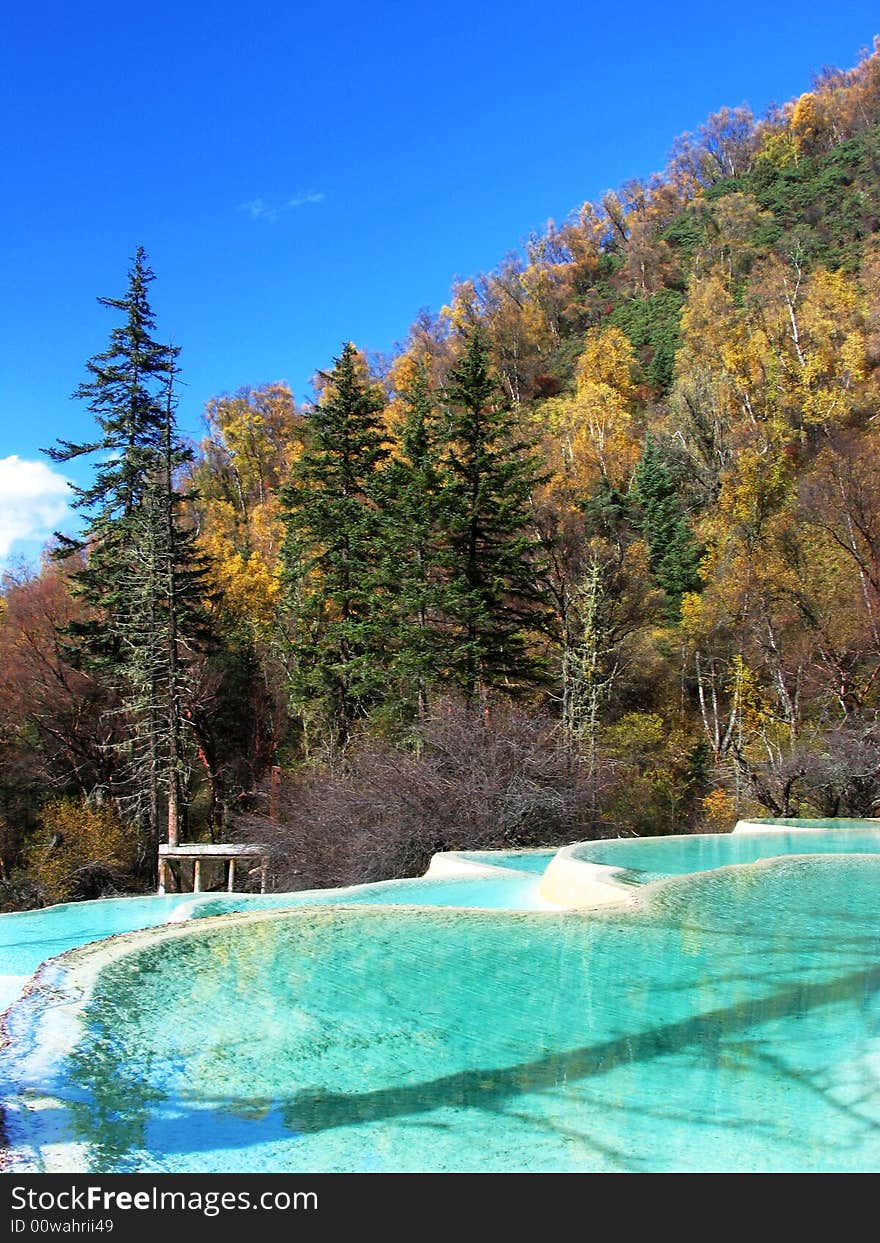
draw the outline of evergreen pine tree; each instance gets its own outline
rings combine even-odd
[[[396,603],[392,668],[397,706],[406,715],[415,709],[421,719],[427,711],[431,686],[435,683],[441,660],[443,586],[442,582],[441,483],[437,438],[437,414],[426,371],[421,365],[410,385],[401,394],[406,411],[399,437],[399,453],[382,474],[382,494],[386,536],[385,549],[387,583]]]
[[[162,449],[164,421],[162,396],[178,352],[154,339],[155,320],[147,294],[154,275],[147,264],[143,247],[138,248],[131,268],[127,293],[122,299],[98,298],[99,305],[122,312],[125,320],[111,331],[109,347],[85,363],[91,379],[78,386],[74,398],[86,401],[101,433],[95,440],[78,444],[65,440],[44,451],[57,463],[100,452],[90,487],[71,486],[74,493],[73,508],[84,510],[89,517],[82,535],[76,539],[59,533],[56,555],[61,560],[75,553],[88,552],[85,567],[73,576],[74,591],[92,607],[93,617],[72,631],[89,664],[118,668],[121,660],[120,632],[130,620],[128,549],[133,537],[131,523]]]
[[[361,377],[355,345],[347,343],[330,373],[322,373],[325,391],[309,415],[311,440],[295,465],[290,482],[282,491],[286,537],[282,558],[288,587],[288,604],[292,615],[296,667],[290,691],[305,725],[314,714],[333,742],[344,746],[354,720],[367,714],[381,700],[387,687],[387,668],[391,643],[389,599],[383,581],[385,526],[378,502],[378,472],[389,454],[379,416],[385,405],[384,393]]]
[[[700,591],[702,583],[699,574],[701,550],[685,519],[674,476],[654,441],[648,437],[642,457],[634,473],[629,497],[641,512],[635,523],[643,534],[648,545],[651,569],[658,584],[667,595],[666,613],[670,624],[677,624],[680,618],[681,600],[684,593]]]
[[[187,701],[192,690],[189,669],[194,653],[211,646],[212,634],[204,600],[207,591],[205,558],[198,548],[195,530],[185,521],[182,511],[186,498],[175,486],[176,473],[193,457],[176,432],[174,413],[174,377],[177,369],[172,364],[167,379],[163,443],[148,472],[138,506],[126,524],[130,540],[127,550],[131,573],[128,590],[130,623],[121,632],[126,680],[125,706],[128,712],[130,767],[149,779],[134,783],[132,810],[140,814],[146,789],[149,801],[146,817],[151,824],[158,824],[160,797],[166,800],[168,841],[174,845],[178,839],[182,816],[182,780],[185,767],[183,727]]]
[[[174,392],[179,349],[154,339],[155,322],[147,291],[154,277],[142,248],[137,249],[124,299],[99,299],[100,304],[123,313],[125,322],[111,331],[109,348],[86,363],[90,378],[74,395],[88,402],[101,433],[94,441],[78,444],[66,441],[46,451],[53,460],[62,462],[100,451],[92,486],[75,488],[74,506],[87,512],[87,523],[79,539],[59,535],[58,558],[84,553],[84,567],[72,575],[73,589],[90,608],[90,620],[70,628],[66,637],[82,661],[114,684],[123,720],[122,779],[113,793],[125,816],[141,825],[150,851],[160,836],[160,801],[166,799],[168,840],[176,843],[180,821],[181,725],[184,711],[186,655],[206,637],[206,619],[202,607],[204,569],[181,513],[182,497],[175,487],[175,471],[192,457],[176,430]]]
[[[462,357],[450,373],[445,391],[443,516],[447,531],[444,557],[446,578],[444,606],[448,617],[448,650],[444,676],[471,698],[495,687],[514,694],[543,680],[545,669],[532,641],[547,619],[547,604],[540,580],[540,544],[530,533],[530,496],[541,477],[534,442],[520,438],[512,411],[490,371],[488,348],[481,329],[470,334]]]

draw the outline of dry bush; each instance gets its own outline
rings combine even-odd
[[[854,723],[846,727],[827,731],[817,740],[803,765],[802,789],[804,798],[824,817],[874,817],[880,814],[880,723]]]
[[[422,726],[411,750],[366,737],[350,745],[345,755],[281,782],[276,822],[265,815],[248,816],[239,826],[248,837],[271,845],[275,886],[286,889],[348,884],[422,873],[436,850],[553,846],[591,835],[585,813],[589,805],[582,766],[573,763],[560,743],[556,721],[505,702],[474,711],[449,700],[439,703]]]
[[[880,723],[856,720],[803,739],[791,753],[773,761],[742,765],[754,796],[771,816],[874,817],[880,814]]]
[[[30,844],[26,859],[26,872],[44,903],[96,898],[131,888],[134,862],[133,837],[124,827],[109,803],[97,808],[75,798],[61,798],[47,804],[42,813],[42,827]]]

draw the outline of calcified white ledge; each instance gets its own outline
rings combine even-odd
[[[119,958],[157,940],[190,935],[191,925],[166,925],[113,936],[81,946],[46,962],[36,973],[24,997],[3,1015],[3,1058],[6,1083],[15,1087],[14,1094],[3,1099],[3,1125],[7,1146],[3,1154],[5,1172],[68,1173],[88,1172],[86,1148],[72,1139],[66,1123],[61,1121],[64,1112],[50,1088],[40,1091],[35,1084],[51,1084],[53,1075],[75,1044],[81,1013],[90,999],[101,970]]]
[[[589,862],[577,857],[577,852],[591,843],[580,842],[572,844],[559,850],[544,872],[539,888],[539,895],[550,904],[560,907],[587,910],[635,903],[653,887],[650,883],[637,890],[621,885],[616,878],[625,868]],[[741,835],[768,835],[795,834],[820,835],[831,831],[827,824],[793,824],[789,822],[775,822],[739,820],[731,833]],[[772,862],[776,855],[760,862]],[[842,823],[853,818],[840,818]],[[879,826],[880,818],[875,818]]]
[[[596,909],[608,906],[628,904],[637,900],[634,892],[618,884],[614,878],[624,869],[617,866],[588,862],[575,857],[575,852],[587,843],[575,843],[559,850],[543,874],[539,888],[539,895],[553,905],[570,909]]]
[[[508,873],[512,870],[509,865],[502,863],[493,863],[485,859],[470,858],[471,852],[445,851],[434,853],[424,876],[433,878],[472,877],[476,875],[497,876],[499,871]],[[500,855],[514,854],[519,855],[536,855],[547,854],[553,847],[529,849],[513,849],[508,852],[486,850],[486,854],[496,853]]]
[[[625,869],[618,866],[593,863],[577,858],[574,853],[591,843],[578,841],[558,850],[540,878],[538,894],[545,909],[599,909],[606,906],[630,904],[638,900],[639,895],[636,891],[619,885],[614,878]],[[439,852],[433,855],[425,876],[443,878],[496,874],[500,870],[511,870],[502,863],[496,865],[467,857],[467,852]],[[517,850],[517,854],[545,854],[545,849]]]
[[[469,859],[456,852],[438,852],[433,855],[424,876],[438,879],[482,875],[497,875],[498,867]]]
[[[758,821],[739,820],[733,830],[733,834],[747,835],[760,833],[767,834],[816,833],[829,832],[826,826],[810,826],[781,823],[770,823]]]

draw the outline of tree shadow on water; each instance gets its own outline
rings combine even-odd
[[[763,1116],[756,1101],[757,1118],[709,1117],[710,1106],[695,1099],[693,1110],[651,1092],[647,1081],[624,1101],[613,1093],[602,1102],[603,1077],[623,1066],[638,1068],[668,1057],[683,1058],[682,1075],[722,1064],[735,1072],[786,1081],[845,1119],[849,1137],[843,1144],[863,1151],[866,1140],[880,1155],[880,1107],[868,1081],[851,1101],[840,1100],[827,1063],[811,1070],[789,1064],[780,1045],[754,1038],[754,1028],[844,1004],[865,1004],[880,994],[880,965],[869,964],[820,981],[762,976],[767,993],[566,1050],[555,1050],[501,1067],[468,1068],[421,1081],[352,1092],[304,1089],[262,1101],[195,1092],[192,1100],[166,1097],[148,1082],[147,1074],[108,1050],[100,1075],[94,1063],[80,1058],[77,1070],[78,1101],[58,1102],[57,1129],[89,1147],[93,1169],[102,1172],[163,1167],[163,1156],[208,1150],[258,1148],[277,1139],[316,1136],[335,1130],[404,1121],[414,1128],[441,1131],[447,1126],[440,1111],[477,1110],[540,1132],[552,1143],[577,1146],[578,1160],[621,1169],[646,1168],[644,1158],[625,1151],[619,1136],[628,1114],[636,1125],[651,1119],[683,1126],[719,1125],[744,1131],[744,1153],[751,1137],[787,1145],[806,1144],[784,1121]],[[575,1112],[559,1110],[560,1097],[588,1090],[596,1095]],[[617,1140],[591,1117],[618,1110]],[[425,1145],[425,1168],[431,1168],[431,1139]],[[511,1168],[528,1168],[526,1157],[514,1159]],[[545,1109],[535,1098],[545,1095]]]
[[[658,1058],[721,1043],[731,1034],[802,1011],[806,1003],[811,1011],[838,1004],[860,993],[880,991],[880,965],[854,971],[805,988],[800,983],[780,988],[765,996],[703,1012],[680,1020],[567,1051],[549,1053],[542,1057],[503,1068],[465,1070],[418,1083],[352,1094],[309,1091],[297,1093],[284,1104],[284,1117],[293,1130],[311,1132],[431,1111],[447,1105],[464,1105],[485,1109],[493,1108],[514,1097],[557,1087],[560,1083],[581,1081],[607,1074],[623,1065],[649,1062]],[[867,1123],[880,1133],[880,1120]]]

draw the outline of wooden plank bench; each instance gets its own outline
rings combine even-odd
[[[265,847],[257,844],[209,844],[193,843],[173,846],[161,844],[158,850],[158,894],[165,894],[169,863],[193,862],[193,893],[202,892],[202,861],[222,861],[226,868],[226,888],[228,892],[235,892],[235,874],[236,862],[243,859],[258,865],[248,870],[249,877],[258,869],[260,874],[260,893],[266,892],[268,873],[268,854]]]

